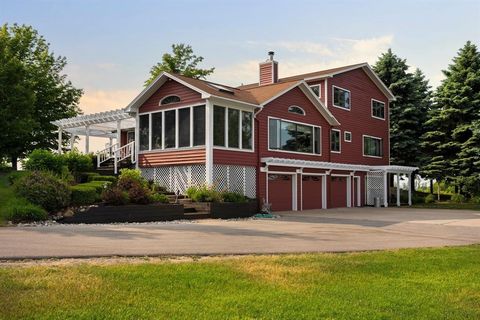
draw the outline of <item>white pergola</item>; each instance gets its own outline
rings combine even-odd
[[[71,148],[73,149],[75,137],[81,135],[85,136],[85,152],[89,154],[89,137],[101,137],[110,139],[110,145],[111,147],[113,138],[116,138],[116,142],[119,143],[121,138],[121,129],[127,129],[134,128],[136,123],[135,118],[123,109],[115,110],[79,116],[57,120],[51,123],[58,127],[58,152],[61,153],[62,139],[62,133],[67,132],[71,134]]]

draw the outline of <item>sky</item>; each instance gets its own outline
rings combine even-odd
[[[434,88],[439,85],[443,77],[441,70],[446,68],[459,49],[469,40],[480,46],[480,0],[410,0],[384,1],[331,0],[223,1],[101,0],[0,0],[0,23],[14,23],[31,25],[50,42],[53,53],[67,57],[68,64],[64,71],[75,86],[85,90],[80,105],[85,114],[125,107],[142,89],[151,67],[161,60],[163,53],[170,51],[173,43],[189,43],[197,54],[205,58],[201,66],[207,68],[216,67],[209,80],[235,86],[258,81],[258,62],[266,60],[268,51],[275,51],[275,58],[279,63],[280,77],[362,62],[373,64],[381,54],[390,48],[413,68],[421,68]],[[98,141],[93,147],[102,145]]]

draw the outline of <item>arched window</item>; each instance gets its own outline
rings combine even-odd
[[[305,112],[301,107],[293,105],[288,108],[288,112],[301,115],[305,115]]]
[[[168,104],[180,102],[180,97],[179,97],[175,95],[165,96],[160,102],[160,105],[166,105]]]

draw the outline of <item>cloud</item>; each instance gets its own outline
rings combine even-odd
[[[87,114],[105,111],[122,108],[126,107],[135,97],[139,92],[138,90],[131,89],[129,90],[86,90],[80,101],[80,106],[83,112]]]
[[[282,52],[282,57],[279,61],[279,69],[280,77],[283,77],[337,67],[339,66],[365,62],[373,64],[381,53],[386,51],[392,44],[394,40],[394,35],[386,35],[377,37],[361,39],[355,39],[333,38],[323,43],[303,41],[284,41],[265,43],[250,41],[247,43],[253,47],[265,47],[265,44],[274,49],[285,49]],[[217,66],[214,74],[212,75],[211,80],[235,86],[258,81],[258,65],[259,61],[253,60],[247,60],[233,65]]]

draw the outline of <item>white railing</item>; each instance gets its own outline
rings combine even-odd
[[[115,150],[118,149],[118,143],[116,143],[98,152],[97,157],[97,167],[100,167],[101,164],[113,158],[115,153]]]
[[[118,170],[118,162],[119,162],[130,157],[132,163],[135,163],[136,159],[135,158],[135,141],[133,141],[113,151],[115,155],[114,160],[114,173],[117,174]]]

